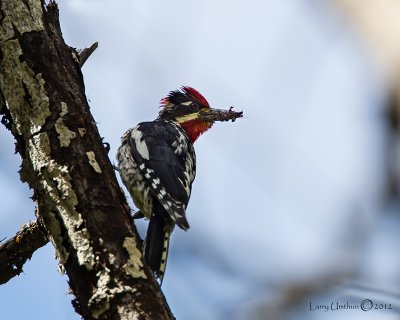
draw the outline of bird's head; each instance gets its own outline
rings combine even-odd
[[[208,102],[198,91],[191,87],[183,86],[180,90],[172,91],[166,97],[161,100],[161,110],[159,114],[158,119],[173,121],[181,126],[185,130],[192,141],[193,142],[203,133],[213,126],[214,121],[234,121],[243,115],[243,112],[236,112],[231,109],[227,110],[215,109],[210,107]]]

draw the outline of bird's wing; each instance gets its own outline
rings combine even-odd
[[[138,163],[140,171],[151,187],[154,194],[173,220],[182,228],[186,230],[189,228],[185,215],[185,210],[191,194],[191,187],[195,174],[195,156],[193,148],[187,137],[174,126],[167,123],[156,122],[150,122],[142,123],[132,130],[128,143],[129,143],[132,157]]]

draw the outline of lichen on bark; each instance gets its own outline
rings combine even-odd
[[[129,254],[129,258],[125,265],[123,267],[124,272],[128,275],[134,278],[141,278],[139,277],[146,279],[147,277],[143,269],[143,264],[141,259],[141,254],[140,252],[137,248],[136,240],[132,237],[126,237],[124,241],[123,246],[127,251]]]
[[[63,120],[63,116],[65,116],[68,112],[68,107],[66,103],[65,102],[61,102],[61,111],[60,116],[55,123],[55,128],[58,134],[59,144],[60,142],[60,147],[68,147],[70,144],[71,140],[75,138],[76,137],[76,133],[75,132],[70,130],[65,124]]]
[[[84,84],[79,62],[70,54],[74,52],[63,40],[58,17],[58,8],[53,0],[46,4],[39,0],[0,0],[0,108],[0,112],[6,119],[1,121],[10,129],[16,140],[16,149],[22,157],[21,180],[27,182],[34,191],[33,199],[37,202],[39,216],[49,234],[67,274],[71,291],[76,297],[73,303],[77,312],[85,319],[173,319],[172,315],[148,266],[144,264],[139,246],[136,240],[137,232],[133,225],[129,210],[104,147],[84,93]]]

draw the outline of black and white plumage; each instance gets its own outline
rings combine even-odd
[[[199,136],[212,127],[214,121],[233,121],[242,116],[242,112],[233,112],[232,107],[228,110],[211,109],[206,99],[197,91],[190,87],[182,87],[181,90],[172,91],[169,95],[161,100],[161,110],[157,119],[151,122],[144,122],[126,132],[122,138],[122,143],[118,150],[117,155],[119,170],[122,180],[140,211],[140,216],[146,217],[150,220],[144,245],[144,258],[162,283],[165,270],[170,236],[176,224],[183,230],[189,229],[189,224],[186,217],[186,209],[191,193],[192,184],[195,178],[196,170],[196,158],[193,144]]]
[[[192,184],[195,178],[196,168],[196,158],[193,145],[186,133],[178,124],[167,120],[157,120],[150,122],[143,122],[136,127],[127,131],[122,138],[122,143],[117,153],[120,173],[122,179],[132,197],[135,204],[143,215],[150,220],[149,226],[145,242],[145,258],[161,281],[165,270],[168,251],[169,237],[176,223],[183,231],[189,228],[185,211],[190,197]]]

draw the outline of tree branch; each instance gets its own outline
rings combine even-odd
[[[3,284],[7,282],[13,277],[19,275],[22,271],[22,267],[27,260],[31,258],[32,254],[38,249],[48,243],[48,238],[45,230],[40,222],[35,221],[23,225],[16,235],[12,238],[0,244],[0,284]]]
[[[1,110],[3,123],[7,124],[16,140],[16,149],[22,159],[20,174],[21,180],[27,182],[34,191],[34,198],[38,205],[38,212],[69,278],[69,283],[76,298],[73,303],[76,311],[86,319],[173,319],[173,316],[151,271],[143,261],[138,234],[132,223],[129,208],[119,186],[89,108],[85,93],[79,58],[64,42],[60,29],[57,5],[52,0],[46,7],[43,0],[0,0],[0,88],[6,102]]]
[[[80,66],[81,68],[94,51],[98,48],[98,42],[95,42],[90,46],[81,50],[78,51],[79,55]]]

